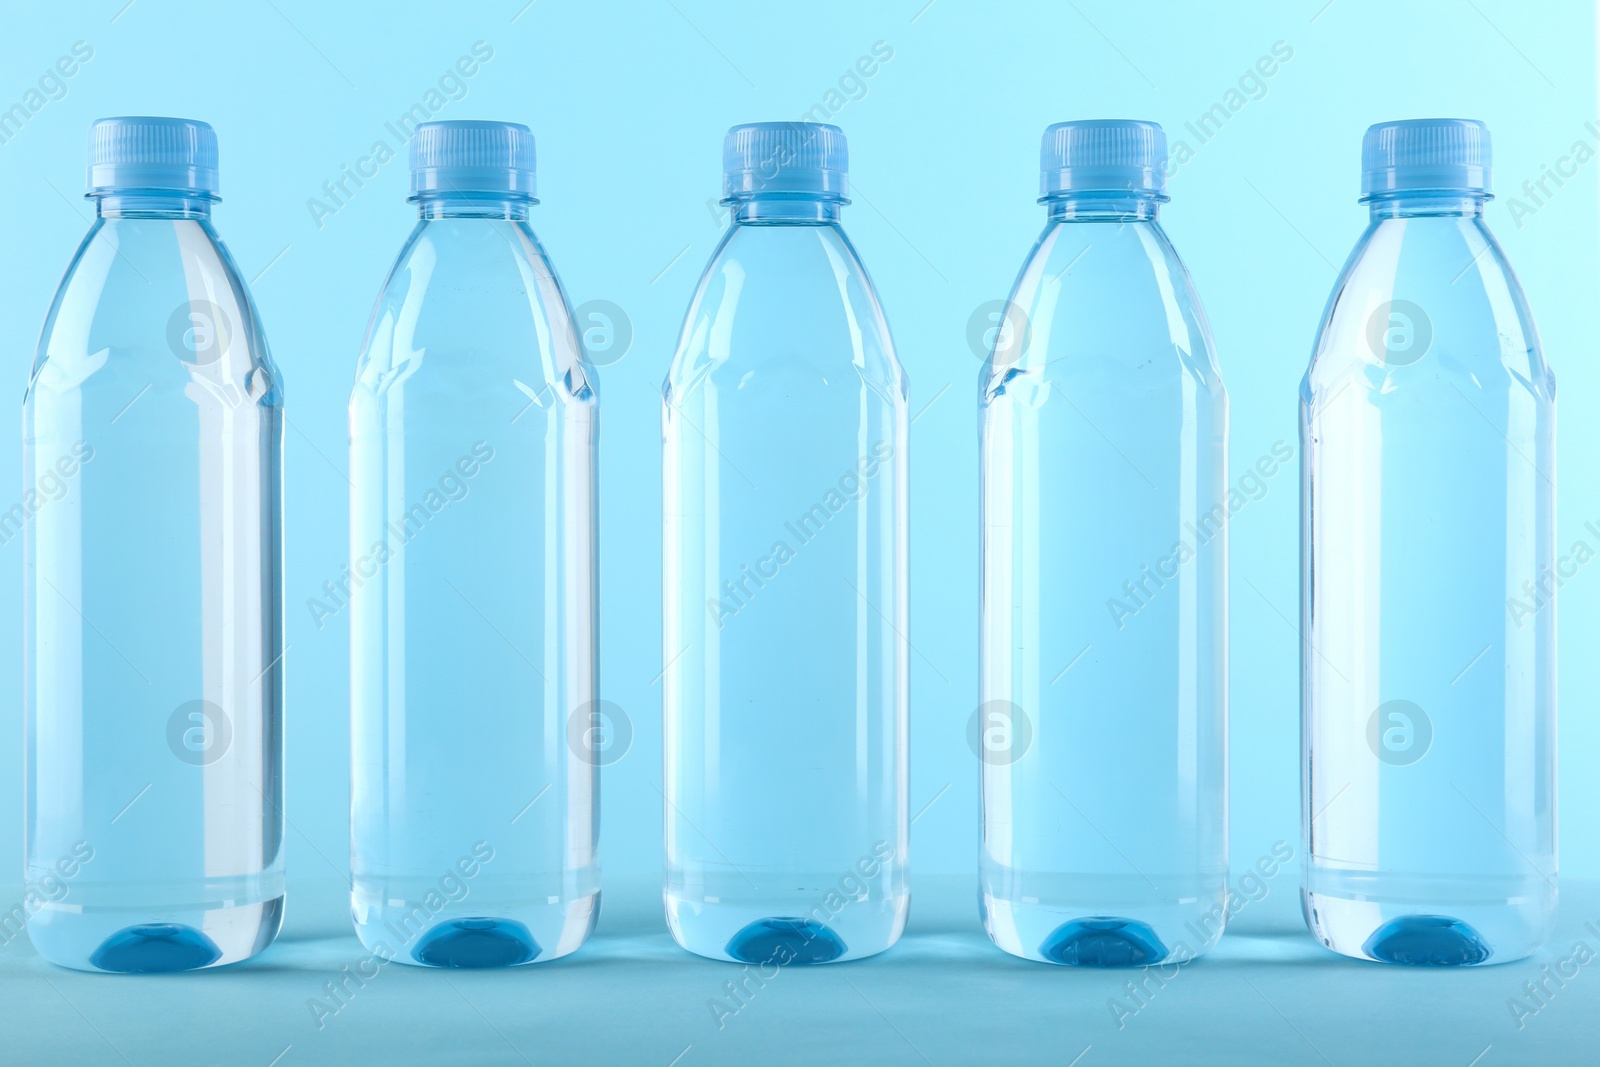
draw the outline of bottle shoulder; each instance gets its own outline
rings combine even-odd
[[[594,373],[585,361],[568,299],[553,266],[529,224],[518,220],[441,219],[420,221],[402,247],[377,298],[357,365],[355,391],[382,394],[406,383],[449,382],[452,388],[518,388],[537,396],[552,388],[564,401],[589,402],[595,398]]]
[[[1545,359],[1529,304],[1507,256],[1480,216],[1383,219],[1368,226],[1349,258],[1328,301],[1301,391],[1303,402],[1313,406],[1354,380],[1383,393],[1453,389],[1487,393],[1524,392],[1538,402],[1554,402],[1555,378]]]
[[[1069,389],[1099,382],[1123,389],[1150,391],[1188,383],[1198,391],[1226,397],[1208,321],[1188,271],[1161,226],[1153,220],[1122,222],[1049,222],[1026,259],[1008,298],[991,316],[982,380],[984,396],[1026,385],[1038,390]]]
[[[182,387],[189,383],[223,394],[234,407],[243,399],[267,406],[282,404],[282,380],[273,364],[255,304],[233,258],[210,224],[203,219],[101,218],[94,223],[72,257],[55,294],[41,332],[28,389],[29,401],[42,391],[54,394],[88,388],[98,381],[112,381],[106,388],[120,388],[123,378]]]
[[[732,389],[747,387],[760,378],[804,379],[818,385],[857,380],[894,403],[904,403],[908,385],[877,290],[854,246],[838,224],[752,225],[733,225],[715,249],[690,301],[665,386],[669,400],[706,385]]]

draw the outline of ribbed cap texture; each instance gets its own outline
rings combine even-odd
[[[1046,129],[1041,143],[1040,174],[1041,199],[1071,192],[1145,192],[1164,193],[1166,182],[1167,146],[1165,133],[1157,123],[1137,120],[1080,120],[1053,124]]]
[[[413,131],[409,151],[412,196],[431,194],[506,194],[533,198],[536,194],[536,153],[534,136],[529,128],[517,123],[471,120],[424,122]]]
[[[218,147],[215,132],[209,124],[197,120],[163,117],[134,116],[99,119],[91,127],[89,138],[88,184],[91,195],[137,190],[190,191],[210,195],[218,190]]]
[[[1485,124],[1477,120],[1455,119],[1417,119],[1376,124],[1365,132],[1362,151],[1362,197],[1415,190],[1433,190],[1489,193],[1491,186],[1492,160],[1490,133]]]
[[[731,127],[725,138],[723,157],[725,198],[731,199],[770,195],[813,196],[844,200],[848,197],[848,146],[843,130],[829,124],[802,122],[762,122]]]

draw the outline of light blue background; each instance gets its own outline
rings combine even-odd
[[[48,300],[92,213],[82,196],[86,127],[104,114],[174,114],[207,119],[220,134],[223,198],[215,221],[253,287],[287,391],[288,806],[290,882],[343,874],[348,850],[348,636],[343,615],[319,630],[305,604],[347,558],[346,403],[356,355],[385,270],[414,222],[401,154],[318,227],[306,202],[389,134],[384,125],[418,102],[477,40],[494,54],[437,117],[522,120],[538,135],[540,198],[533,221],[574,301],[613,300],[632,317],[632,350],[602,372],[602,692],[632,716],[633,749],[604,775],[603,859],[608,874],[654,873],[660,866],[660,386],[690,291],[721,230],[714,214],[722,133],[733,122],[802,116],[881,40],[894,55],[833,118],[849,134],[856,199],[845,221],[880,289],[912,387],[912,780],[913,871],[973,875],[977,848],[977,766],[963,735],[976,700],[977,556],[976,384],[979,362],[965,340],[973,309],[1006,293],[1044,218],[1036,203],[1038,134],[1051,120],[1120,115],[1158,120],[1197,152],[1176,174],[1163,218],[1208,308],[1232,404],[1232,466],[1240,474],[1278,440],[1296,442],[1296,389],[1329,288],[1366,219],[1356,202],[1360,133],[1374,120],[1440,114],[1482,117],[1494,132],[1496,186],[1508,195],[1595,132],[1593,13],[1583,2],[1336,0],[1212,4],[978,3],[967,0],[737,4],[697,0],[436,4],[336,5],[300,0],[102,2],[14,9],[0,38],[0,108],[11,104],[80,39],[95,55],[0,148],[3,379],[18,403]],[[1297,482],[1291,465],[1232,522],[1232,838],[1237,868],[1298,833]],[[1594,349],[1596,160],[1517,226],[1502,195],[1488,214],[1527,290],[1560,386],[1560,542],[1599,545],[1600,471],[1591,460],[1600,389]],[[1600,875],[1595,703],[1600,562],[1570,581],[1561,597],[1562,873]],[[0,685],[12,726],[0,731],[0,857],[21,855],[19,539],[0,548]],[[1221,99],[1280,40],[1294,56],[1204,145],[1182,128]],[[0,435],[0,470],[20,470],[15,434]],[[0,510],[21,493],[16,477],[0,482]]]
[[[1356,200],[1360,133],[1374,120],[1443,114],[1482,117],[1494,131],[1497,187],[1510,193],[1595,135],[1594,17],[1579,0],[1355,0],[978,3],[973,0],[756,4],[695,0],[336,4],[313,0],[99,0],[82,4],[8,6],[0,41],[0,109],[11,106],[80,39],[95,56],[0,147],[0,352],[17,403],[51,294],[91,215],[81,196],[87,125],[107,114],[176,114],[208,119],[220,133],[224,201],[215,218],[253,287],[288,389],[287,516],[289,909],[284,937],[258,960],[216,974],[109,979],[50,968],[20,939],[0,948],[0,1035],[19,1063],[178,1063],[177,1046],[217,1063],[408,1062],[865,1063],[1021,1062],[1088,1067],[1107,1062],[1445,1063],[1569,1062],[1592,1046],[1600,979],[1580,978],[1519,1030],[1507,1002],[1581,937],[1593,945],[1600,866],[1595,714],[1600,562],[1585,566],[1561,593],[1563,911],[1558,940],[1531,962],[1447,975],[1381,968],[1335,957],[1308,939],[1296,913],[1293,865],[1278,874],[1215,952],[1119,1030],[1106,1007],[1127,976],[1026,964],[990,947],[976,919],[977,767],[963,734],[976,700],[976,359],[965,338],[972,310],[1005,294],[1044,217],[1035,202],[1038,133],[1052,120],[1106,116],[1154,118],[1197,150],[1175,175],[1164,220],[1206,302],[1232,400],[1234,471],[1296,436],[1296,389],[1329,288],[1366,219]],[[346,558],[345,402],[371,305],[413,218],[398,157],[318,228],[306,202],[371,148],[480,39],[495,55],[437,115],[523,120],[539,137],[541,205],[533,219],[576,303],[603,298],[626,308],[635,332],[630,353],[602,371],[602,675],[604,695],[630,712],[634,748],[603,777],[606,908],[593,943],[568,960],[507,974],[453,975],[395,969],[319,1031],[308,1001],[360,955],[344,910],[348,797],[347,633],[342,618],[318,631],[305,605]],[[912,386],[912,782],[914,900],[908,935],[896,950],[860,964],[789,974],[719,1031],[705,1009],[731,971],[676,949],[660,921],[659,387],[693,283],[720,233],[712,212],[722,133],[733,122],[800,117],[880,40],[895,54],[834,117],[850,136],[857,198],[845,220],[880,288]],[[1232,827],[1235,881],[1280,838],[1298,846],[1297,485],[1291,466],[1232,522]],[[1600,471],[1591,460],[1600,389],[1594,345],[1597,160],[1517,226],[1503,196],[1488,213],[1526,287],[1561,389],[1560,541],[1600,547]],[[21,894],[20,542],[0,545],[0,688],[12,727],[0,730],[0,859],[3,901]],[[1295,54],[1205,145],[1183,131],[1280,40]],[[20,471],[18,436],[0,433],[0,470]],[[21,493],[16,476],[0,480],[0,511]]]

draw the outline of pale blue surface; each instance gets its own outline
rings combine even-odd
[[[724,986],[742,970],[684,952],[661,925],[659,888],[652,877],[612,879],[596,934],[580,952],[552,963],[492,972],[441,971],[374,963],[348,932],[344,885],[325,879],[297,885],[283,934],[272,950],[238,967],[198,975],[86,976],[50,967],[22,944],[0,947],[0,1027],[7,1036],[7,1063],[121,1067],[189,1062],[257,1067],[328,1064],[594,1065],[815,1067],[824,1064],[900,1067],[1011,1064],[1036,1067],[1097,1067],[1171,1062],[1200,1067],[1270,1064],[1274,1067],[1467,1066],[1590,1064],[1600,995],[1600,961],[1568,964],[1564,989],[1540,970],[1572,957],[1578,941],[1600,954],[1600,883],[1569,883],[1563,916],[1550,956],[1501,966],[1422,971],[1347,959],[1320,947],[1304,934],[1291,864],[1272,878],[1249,884],[1251,896],[1215,949],[1161,984],[1139,971],[1060,967],[1017,959],[990,945],[977,921],[970,878],[924,877],[905,935],[892,951],[856,962],[781,971],[737,1006]],[[323,988],[348,968],[373,976],[338,1007]],[[1523,983],[1544,980],[1554,993],[1541,1008],[1528,998]],[[1142,1008],[1125,990],[1130,980],[1147,983]],[[178,1042],[205,1052],[188,1061],[170,1052]],[[1509,1001],[1524,1003],[1520,1031]]]
[[[361,958],[339,884],[315,891],[315,879],[345,872],[348,843],[348,632],[339,622],[317,627],[305,605],[347,562],[346,397],[373,301],[407,227],[404,145],[384,126],[437,90],[437,116],[525,121],[539,138],[541,201],[535,224],[577,306],[606,299],[626,309],[633,335],[626,355],[603,366],[601,693],[632,716],[632,749],[603,774],[602,851],[607,877],[642,873],[629,920],[610,890],[595,941],[558,967],[608,976],[562,1000],[508,986],[481,1003],[498,1025],[526,1025],[526,1049],[584,1034],[664,1065],[699,1031],[708,989],[678,986],[680,962],[714,989],[728,972],[672,948],[651,886],[661,869],[659,389],[697,273],[722,233],[717,147],[730,124],[826,109],[851,138],[854,199],[848,226],[880,289],[911,383],[911,785],[913,905],[908,937],[880,960],[819,971],[900,975],[862,990],[888,1014],[917,1005],[933,1062],[960,1061],[953,1035],[971,1031],[986,1049],[1013,1031],[1050,1044],[1041,1062],[1071,1062],[1074,1011],[1097,1023],[1110,982],[1012,960],[986,944],[975,911],[979,776],[964,730],[977,701],[977,438],[973,396],[981,357],[966,342],[972,311],[1007,294],[1021,253],[1038,234],[1038,132],[1067,117],[1136,116],[1158,120],[1189,149],[1168,184],[1177,204],[1163,219],[1204,297],[1232,402],[1232,468],[1241,471],[1296,435],[1296,390],[1330,286],[1367,212],[1357,204],[1359,138],[1369,123],[1410,115],[1474,115],[1494,130],[1499,198],[1487,214],[1530,296],[1547,356],[1561,372],[1563,465],[1557,544],[1600,546],[1600,466],[1587,461],[1600,394],[1593,340],[1596,160],[1563,165],[1595,116],[1593,18],[1589,4],[1357,0],[1150,5],[1137,24],[1108,0],[996,5],[953,0],[765,6],[696,0],[635,0],[624,16],[568,0],[392,5],[381,17],[354,5],[99,0],[81,5],[36,5],[12,15],[0,40],[0,98],[8,108],[81,39],[95,52],[0,148],[0,185],[10,209],[0,254],[1,336],[15,404],[51,293],[91,214],[79,197],[88,122],[112,114],[194,114],[219,130],[223,197],[215,218],[252,288],[291,396],[286,429],[288,932],[251,970],[177,979],[199,997],[170,1012],[120,982],[51,972],[22,944],[0,950],[13,978],[1,1003],[8,1039],[67,1063],[99,1038],[38,976],[103,999],[80,1002],[91,1020],[158,1063],[179,1018],[195,1044],[254,1034],[242,1062],[264,1064],[308,1029],[306,961],[329,968]],[[1276,939],[1223,941],[1206,963],[1225,979],[1172,992],[1188,1006],[1132,1040],[1200,1055],[1256,1033],[1269,1051],[1300,1040],[1240,979],[1234,949],[1262,947],[1298,963],[1245,971],[1263,992],[1296,990],[1295,1023],[1318,1040],[1378,1029],[1434,1040],[1462,1066],[1510,1026],[1495,1017],[1521,977],[1497,967],[1462,976],[1377,974],[1319,950],[1286,904]],[[1278,472],[1232,522],[1231,744],[1234,881],[1277,840],[1298,840],[1297,505],[1292,469]],[[1591,774],[1600,738],[1592,695],[1600,680],[1600,564],[1588,563],[1561,591],[1563,863],[1569,875],[1600,877],[1600,777]],[[748,1051],[805,1034],[825,1011],[860,1058],[906,1059],[900,1040],[838,977],[822,976],[820,1001],[795,1001],[741,1040]],[[409,975],[418,997],[338,1041],[344,1053],[417,1049],[431,1017],[454,1029],[484,1023],[432,974]],[[1588,969],[1533,1023],[1506,1062],[1533,1059],[1594,1032]],[[21,857],[21,729],[0,731],[0,857]],[[0,611],[0,692],[20,692],[19,611]],[[0,604],[20,603],[20,539],[0,544]],[[1576,175],[1536,205],[1520,187],[1558,163]],[[916,879],[939,871],[955,876],[940,920]],[[1567,893],[1562,931],[1600,912],[1600,897]],[[321,188],[358,164],[370,175],[337,207]],[[924,961],[966,944],[971,985]],[[1226,97],[1237,106],[1201,140],[1188,127]],[[1249,73],[1279,40],[1294,50],[1270,77]],[[19,471],[19,433],[0,433],[0,471]],[[494,52],[467,77],[455,65],[480,39]],[[855,66],[880,40],[894,52],[867,78]],[[603,962],[641,944],[653,951],[631,969]]]

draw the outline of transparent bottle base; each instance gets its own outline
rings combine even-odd
[[[168,973],[226,966],[255,956],[271,944],[281,929],[285,898],[281,895],[261,903],[212,907],[104,907],[48,903],[27,920],[28,935],[41,956],[52,963],[71,969],[107,973]]]
[[[530,904],[525,896],[513,900],[473,891],[459,901],[451,901],[438,891],[437,878],[422,885],[372,882],[356,879],[352,894],[352,919],[359,939],[376,957],[415,966],[450,968],[495,968],[547,962],[571,954],[588,939],[598,920],[602,893],[597,889],[585,895]]]
[[[1551,936],[1559,898],[1555,884],[1537,876],[1459,877],[1362,872],[1309,863],[1305,867],[1301,898],[1304,917],[1313,936],[1323,945],[1346,956],[1379,962],[1421,966],[1471,966],[1511,962],[1533,954]]]
[[[1060,965],[1099,967],[1130,967],[1191,960],[1209,950],[1220,938],[1226,922],[1227,888],[1224,876],[1188,885],[1171,878],[1151,879],[1170,890],[1164,895],[1141,876],[1036,874],[993,868],[985,870],[979,901],[985,931],[998,948],[1023,959]]]
[[[692,885],[669,874],[663,897],[669,929],[680,947],[707,958],[744,964],[809,965],[851,961],[881,953],[894,945],[903,932],[909,906],[909,892],[883,894],[874,881],[861,896],[848,894],[860,881],[841,888],[839,874],[766,876],[761,881],[793,887],[781,892],[759,890],[737,875],[696,878]]]

